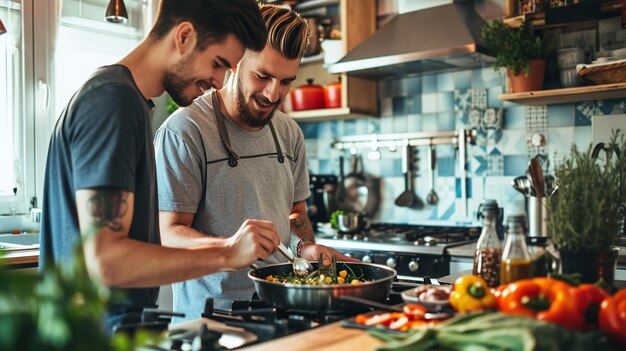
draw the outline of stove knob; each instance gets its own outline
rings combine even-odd
[[[344,255],[347,257],[352,257],[352,254],[350,253],[345,253]]]
[[[389,257],[386,261],[386,265],[392,268],[395,268],[396,266],[396,262],[395,258],[391,257]]]
[[[418,271],[419,267],[419,263],[414,260],[412,260],[408,263],[408,267],[411,272],[415,272]]]
[[[372,261],[372,260],[371,256],[367,255],[366,255],[362,257],[361,261],[365,263],[371,263]]]

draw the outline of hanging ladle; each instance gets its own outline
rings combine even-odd
[[[431,189],[427,196],[427,203],[431,205],[437,204],[438,200],[438,195],[434,189],[435,183],[435,176],[436,156],[435,145],[431,143],[429,152],[428,157],[430,168],[430,174],[431,178],[430,181]]]
[[[413,156],[413,148],[409,144],[407,139],[403,147],[402,164],[402,170],[404,174],[405,186],[405,190],[395,199],[395,204],[400,207],[423,207],[422,200],[417,196],[413,190],[413,174],[411,165]]]

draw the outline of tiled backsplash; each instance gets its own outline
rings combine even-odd
[[[547,173],[552,173],[555,161],[569,151],[572,142],[582,148],[587,148],[591,142],[591,119],[593,115],[622,114],[626,109],[626,100],[591,101],[578,103],[544,106],[526,106],[501,101],[496,97],[503,92],[505,77],[489,67],[480,69],[399,79],[379,82],[380,118],[373,118],[300,124],[306,140],[308,166],[311,174],[338,174],[338,157],[343,152],[332,148],[331,143],[336,137],[377,133],[395,133],[448,130],[463,128],[477,128],[476,144],[468,147],[468,196],[469,216],[462,212],[460,172],[452,145],[437,145],[436,190],[440,197],[439,203],[419,210],[395,206],[394,199],[405,189],[401,166],[401,152],[384,149],[380,160],[367,160],[367,150],[361,150],[365,172],[381,178],[382,203],[374,221],[397,222],[416,224],[438,222],[466,222],[475,220],[475,212],[483,198],[495,198],[503,208],[524,206],[524,197],[510,186],[512,179],[526,172],[529,159],[539,152],[548,156]],[[429,174],[427,162],[427,147],[418,147],[419,169],[415,181],[417,194],[424,202],[429,191]],[[345,174],[350,171],[346,162]],[[345,157],[351,156],[346,150]]]

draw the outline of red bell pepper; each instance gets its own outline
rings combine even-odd
[[[600,305],[599,320],[599,326],[604,331],[625,350],[626,348],[626,289],[622,289],[613,296],[605,299]]]
[[[597,329],[598,323],[599,308],[602,301],[610,296],[606,291],[595,285],[591,284],[582,284],[574,289],[574,298],[578,307],[579,314],[582,319],[582,328],[585,330]]]
[[[519,280],[508,285],[503,291],[500,298],[500,310],[504,313],[532,317],[545,321],[555,323],[571,330],[577,330],[581,328],[582,324],[582,318],[578,311],[573,294],[573,288],[564,282],[549,278],[538,277],[538,278]]]

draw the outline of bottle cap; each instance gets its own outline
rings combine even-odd
[[[479,218],[481,215],[484,216],[489,214],[498,216],[500,212],[500,210],[496,201],[497,200],[491,199],[483,199],[483,200],[480,206],[479,207],[478,214]]]

